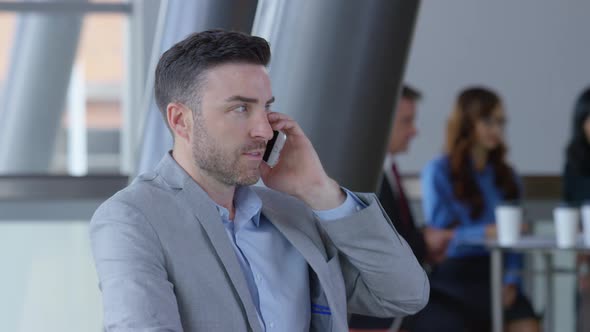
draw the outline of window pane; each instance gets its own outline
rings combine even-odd
[[[2,101],[3,95],[2,91],[4,91],[3,87],[5,86],[8,68],[8,66],[11,48],[10,46],[13,42],[14,33],[16,25],[16,15],[12,13],[8,13],[0,12],[0,104]],[[0,107],[0,112],[2,112],[4,108]]]
[[[93,264],[88,237],[88,221],[18,221],[0,220],[0,258],[8,267],[8,273],[3,273],[0,284],[0,310],[2,314],[0,331],[22,331],[73,332],[79,331],[98,332],[102,331],[102,314],[99,288],[95,270]]]
[[[27,53],[31,48],[27,33],[46,26],[50,30],[56,27],[50,17],[73,18],[76,14],[24,14],[2,13],[0,17],[0,78],[2,91],[12,90],[0,104],[0,112],[11,112],[12,123],[24,129],[0,136],[0,149],[11,149],[9,154],[0,150],[0,175],[13,174],[60,174],[79,175],[103,173],[116,174],[120,173],[120,142],[123,106],[127,71],[124,65],[127,15],[118,13],[101,13],[84,15],[78,42],[60,40],[49,32],[46,36],[33,36],[35,43],[50,45],[40,58]],[[33,96],[35,91],[45,91],[47,99],[59,101],[47,105],[63,105],[56,109],[36,107],[40,109],[8,107],[6,102],[23,94],[12,94],[13,90],[23,89],[23,85],[14,83],[16,77],[23,78],[22,71],[17,71],[15,77],[9,77],[11,66],[19,68],[34,68],[28,64],[35,61],[46,63],[61,63],[62,67],[49,70],[41,65],[39,75],[24,75],[30,82],[24,87]],[[14,60],[8,59],[12,47],[19,47],[19,58]],[[67,57],[75,52],[74,60],[69,62],[51,61]],[[43,41],[43,37],[56,38],[49,42]],[[12,105],[27,105],[17,100]],[[37,122],[36,112],[41,112]],[[25,131],[32,135],[23,136]]]

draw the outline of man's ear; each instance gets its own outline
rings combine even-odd
[[[168,124],[172,131],[175,138],[182,139],[188,141],[190,140],[189,134],[192,132],[193,119],[192,115],[192,111],[182,104],[178,103],[169,103],[166,110],[167,120]]]

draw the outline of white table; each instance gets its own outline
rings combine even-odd
[[[571,248],[558,248],[554,236],[544,236],[524,235],[516,244],[509,246],[502,246],[495,240],[468,240],[461,244],[466,245],[484,246],[491,251],[490,269],[491,287],[492,332],[503,332],[503,308],[502,304],[503,268],[503,254],[506,252],[516,252],[528,254],[537,253],[542,255],[545,263],[546,293],[546,300],[545,317],[544,321],[545,327],[544,331],[551,331],[553,324],[554,311],[552,306],[553,304],[553,273],[556,271],[553,266],[553,253],[558,250],[566,250],[578,252],[586,252],[590,253],[590,247],[584,245],[580,235],[576,246]]]

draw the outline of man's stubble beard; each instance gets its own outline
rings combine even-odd
[[[243,146],[237,151],[228,151],[224,150],[221,144],[211,137],[203,125],[203,118],[196,112],[193,128],[194,145],[191,147],[193,160],[196,166],[210,176],[222,183],[229,186],[244,185],[252,185],[258,182],[260,178],[260,172],[258,168],[254,171],[248,169],[240,163],[240,159],[243,153],[247,151],[264,148],[266,144],[263,142],[253,142]]]

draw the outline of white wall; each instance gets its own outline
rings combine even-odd
[[[413,143],[409,155],[401,157],[399,161],[407,173],[419,172],[426,162],[442,152],[446,120],[456,95],[462,88],[472,84],[485,84],[499,92],[505,103],[509,120],[507,135],[511,150],[510,157],[517,170],[524,174],[560,174],[563,161],[563,150],[570,134],[570,120],[575,100],[583,88],[590,84],[590,1],[584,0],[494,0],[427,0],[422,2],[414,39],[406,72],[406,80],[421,90],[425,96],[420,106],[418,121],[419,134]]]

